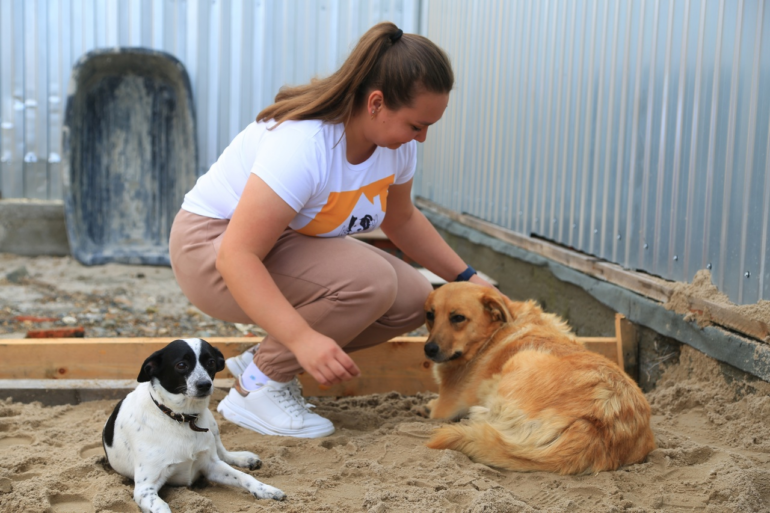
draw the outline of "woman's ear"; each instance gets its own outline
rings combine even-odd
[[[383,93],[379,90],[374,90],[369,94],[367,104],[367,111],[371,116],[375,116],[384,106],[384,98]]]
[[[484,308],[490,315],[493,322],[501,322],[506,323],[512,320],[512,315],[506,306],[503,298],[496,294],[492,293],[488,293],[483,296],[482,301]]]

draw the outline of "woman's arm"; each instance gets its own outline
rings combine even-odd
[[[332,339],[313,330],[281,293],[263,263],[264,259],[295,215],[295,211],[261,179],[251,174],[225,233],[217,258],[216,264],[236,302],[253,321],[288,348],[297,358],[301,366],[320,383],[326,385],[335,384],[359,375],[359,370],[351,358]]]
[[[398,185],[393,185],[388,189],[387,212],[381,227],[390,240],[412,259],[435,274],[449,282],[454,281],[458,275],[467,269],[467,265],[444,240],[432,225],[419,210],[415,208],[411,200],[412,180],[406,183]],[[476,274],[468,281],[491,287],[494,286]]]

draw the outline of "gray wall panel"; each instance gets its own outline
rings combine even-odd
[[[417,193],[453,210],[468,213],[521,233],[541,236],[625,266],[675,280],[691,280],[698,269],[711,268],[716,285],[739,304],[770,298],[770,97],[763,92],[770,91],[770,7],[766,0],[707,1],[693,0],[589,0],[497,1],[427,0],[427,35],[448,51],[455,67],[457,85],[444,120],[433,130],[423,150]]]
[[[379,21],[392,21],[408,32],[418,32],[421,21],[421,0],[17,0],[0,0],[0,198],[60,199],[62,195],[60,173],[62,116],[71,67],[82,55],[93,49],[116,46],[140,46],[165,51],[182,60],[190,76],[196,107],[201,173],[209,168],[233,137],[256,117],[257,113],[271,102],[281,85],[306,83],[313,77],[331,74],[340,65],[362,33]]]

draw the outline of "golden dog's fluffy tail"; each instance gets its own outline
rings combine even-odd
[[[655,446],[651,434],[639,433],[633,438],[622,436],[638,430],[625,426],[610,427],[595,419],[554,417],[547,419],[526,419],[522,412],[501,412],[498,406],[496,413],[484,408],[472,408],[471,423],[446,426],[436,430],[426,446],[435,449],[451,449],[463,452],[473,460],[492,466],[517,471],[545,471],[563,474],[577,474],[613,470],[624,464],[640,461]],[[627,447],[607,447],[618,444],[618,435],[626,440]]]

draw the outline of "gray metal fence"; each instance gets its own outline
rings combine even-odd
[[[691,280],[698,269],[710,268],[717,285],[739,304],[770,298],[770,29],[770,4],[762,0],[581,0],[489,1],[431,0],[427,15],[427,36],[449,51],[459,80],[444,118],[430,133],[424,149],[418,194],[453,210],[468,213],[520,233],[541,236],[619,264],[675,280]]]
[[[235,134],[269,102],[282,84],[300,83],[335,70],[362,32],[378,21],[389,19],[408,31],[426,34],[450,53],[458,82],[443,120],[430,130],[416,184],[417,193],[453,210],[466,212],[518,232],[541,236],[623,265],[676,280],[690,280],[698,269],[709,267],[719,288],[740,304],[770,298],[770,5],[764,0],[229,0],[0,0],[0,193],[3,197],[60,198],[59,168],[63,104],[71,65],[87,50],[111,46],[142,46],[171,52],[185,64],[192,81],[196,104],[201,173],[213,162]]]
[[[233,137],[270,103],[281,85],[307,83],[312,77],[328,75],[340,65],[362,33],[379,21],[390,20],[412,33],[419,31],[420,0],[0,0],[0,198],[61,199],[60,163],[61,155],[61,128],[70,71],[74,63],[89,50],[118,46],[140,46],[169,52],[183,62],[191,79],[196,106],[201,173],[208,169]]]

